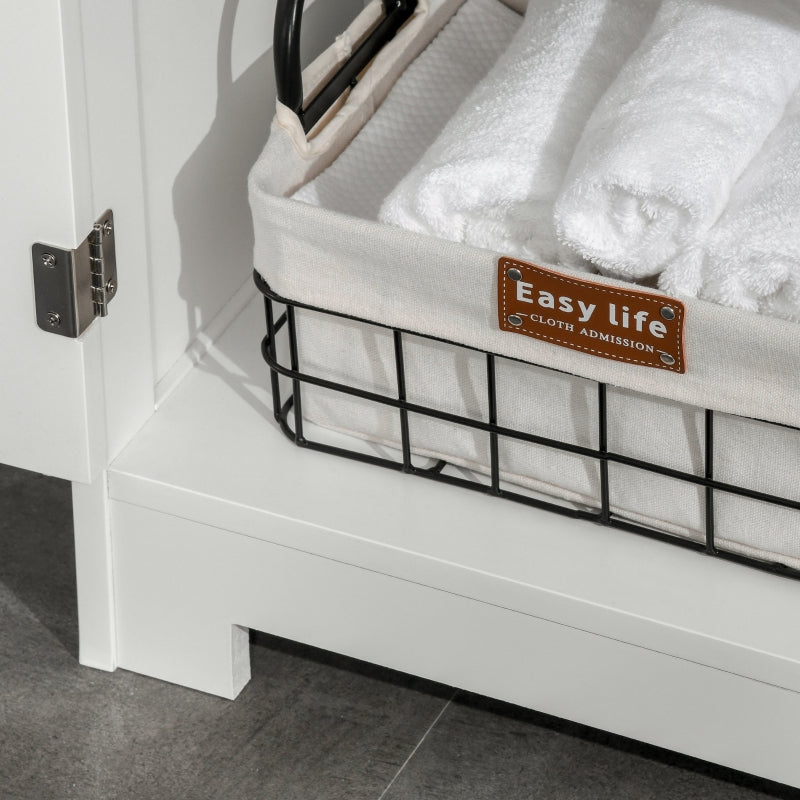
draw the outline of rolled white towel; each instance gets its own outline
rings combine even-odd
[[[690,247],[713,225],[727,204],[733,186],[781,118],[788,101],[800,81],[800,11],[796,0],[665,0],[647,36],[591,116],[572,161],[555,213],[557,230],[564,243],[611,275],[634,278],[658,274],[682,248]]]
[[[646,33],[659,3],[655,0],[530,0],[526,17],[505,53],[466,99],[418,163],[385,200],[379,214],[380,220],[419,232],[540,261],[555,262],[559,248],[553,224],[553,206],[571,156],[592,109]]]
[[[675,259],[659,278],[659,287],[670,293],[697,296],[728,306],[755,311],[800,322],[800,90],[793,97],[780,123],[733,189],[729,204],[702,244]]]

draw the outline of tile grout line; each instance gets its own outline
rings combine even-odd
[[[452,703],[459,690],[455,689],[444,706],[425,732],[383,791],[377,800],[383,800],[388,792],[414,756],[443,715]]]

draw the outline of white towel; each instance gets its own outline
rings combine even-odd
[[[794,96],[781,122],[734,188],[728,206],[702,245],[677,258],[660,277],[659,286],[668,293],[698,296],[728,306],[769,314],[796,322],[800,321],[800,90]]]
[[[563,191],[556,205],[556,224],[563,242],[609,274],[625,278],[649,276],[660,272],[681,248],[690,247],[713,225],[727,204],[732,187],[777,124],[800,77],[800,17],[797,0],[664,0],[650,32],[592,115],[571,164]]]
[[[553,206],[570,158],[592,109],[644,36],[655,14],[658,0],[531,0],[521,27],[508,48],[483,81],[471,93],[421,160],[384,202],[379,219],[418,232],[553,264],[559,251],[552,218]]]

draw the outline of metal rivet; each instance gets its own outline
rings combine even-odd
[[[521,317],[517,315],[511,315],[506,319],[511,325],[516,326],[520,326],[524,323]]]
[[[669,354],[662,352],[660,355],[660,360],[666,365],[675,365],[675,358]]]
[[[51,253],[45,253],[41,255],[41,260],[44,266],[51,268],[55,267],[57,260],[55,256]]]
[[[660,312],[662,317],[667,320],[673,320],[676,316],[673,308],[669,307],[662,307]]]
[[[105,235],[110,236],[113,231],[113,227],[110,220],[106,220],[103,224],[103,231]]]
[[[116,286],[113,280],[113,278],[106,283],[105,288],[106,292],[109,294],[113,294],[116,290]]]
[[[48,324],[52,327],[56,327],[60,326],[61,322],[61,318],[59,314],[51,311],[47,313],[47,318]]]
[[[507,277],[514,281],[518,281],[522,279],[522,275],[521,271],[515,268],[511,268],[507,270]]]

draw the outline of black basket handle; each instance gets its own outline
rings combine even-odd
[[[349,58],[304,108],[300,48],[301,25],[304,0],[278,0],[276,11],[273,47],[278,100],[297,114],[306,133],[310,130],[347,88],[355,85],[360,74],[378,52],[410,17],[417,7],[417,0],[382,0],[385,13],[381,20]]]

